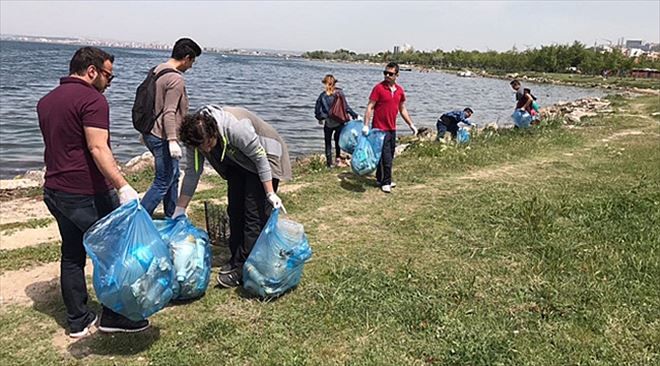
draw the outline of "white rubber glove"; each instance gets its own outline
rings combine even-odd
[[[416,136],[418,132],[418,130],[413,123],[412,125],[411,123],[410,128],[413,135],[414,136]]]
[[[369,129],[368,125],[364,124],[362,129],[362,133],[365,135],[367,135],[369,131]]]
[[[171,140],[169,142],[169,149],[171,158],[174,159],[179,160],[182,156],[182,151],[180,146],[177,141]]]
[[[174,208],[174,213],[172,214],[172,218],[175,219],[180,216],[186,216],[186,207],[176,206],[175,210]]]
[[[286,215],[286,210],[284,206],[283,205],[282,201],[279,197],[275,192],[271,192],[267,194],[267,198],[271,205],[276,209],[281,209]]]
[[[126,184],[119,189],[118,192],[120,204],[122,205],[131,201],[139,199],[138,192],[134,189],[128,184]]]

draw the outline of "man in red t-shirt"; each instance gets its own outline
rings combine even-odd
[[[376,173],[377,182],[383,192],[387,193],[391,193],[391,188],[397,186],[392,181],[392,167],[394,154],[396,143],[396,119],[399,112],[412,131],[413,135],[417,135],[417,130],[409,114],[405,105],[406,98],[403,87],[395,82],[399,74],[399,68],[398,64],[392,62],[386,65],[384,72],[384,81],[376,85],[371,92],[364,119],[365,125],[363,128],[363,133],[367,134],[369,122],[373,113],[373,119],[372,128],[378,128],[386,133],[383,144],[381,159]]]
[[[86,261],[86,254],[83,244],[83,235],[90,226],[122,204],[138,198],[138,194],[121,175],[111,151],[109,139],[109,107],[103,93],[113,79],[113,56],[95,47],[84,47],[77,50],[70,62],[69,76],[60,79],[60,85],[38,101],[37,110],[39,123],[45,146],[44,157],[46,168],[44,188],[44,202],[57,221],[62,241],[60,275],[61,291],[65,306],[70,337],[83,338],[97,321],[97,315],[87,307],[88,296],[84,269]],[[115,313],[104,306],[99,329],[106,332],[136,332],[147,328],[150,323],[146,320],[135,322]]]

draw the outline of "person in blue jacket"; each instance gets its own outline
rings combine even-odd
[[[438,131],[436,141],[440,141],[444,138],[445,132],[450,131],[452,139],[456,139],[457,134],[458,130],[458,123],[463,123],[472,126],[472,123],[468,119],[473,115],[473,110],[468,107],[462,111],[458,110],[445,113],[441,115],[436,124],[437,130]]]
[[[345,166],[341,159],[341,151],[339,145],[339,139],[341,131],[346,121],[340,121],[334,118],[330,117],[330,111],[335,101],[337,95],[343,95],[343,91],[336,87],[337,79],[333,75],[329,74],[323,78],[322,82],[326,89],[321,93],[317,99],[315,107],[315,116],[319,124],[324,126],[324,135],[326,163],[328,167],[332,167],[333,163],[332,156],[332,141],[334,138],[335,146],[335,166]],[[350,117],[355,120],[358,116],[349,106],[344,96],[345,106],[345,110]]]

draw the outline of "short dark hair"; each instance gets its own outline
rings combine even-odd
[[[112,64],[114,61],[114,56],[96,47],[82,47],[75,52],[69,64],[69,74],[76,74],[82,76],[87,68],[91,65],[95,66],[98,70],[103,69],[103,65],[106,60],[109,60]]]
[[[220,133],[216,121],[210,114],[196,112],[198,113],[187,114],[184,118],[179,129],[179,135],[180,141],[189,146],[194,147],[200,147],[204,142],[213,137],[219,137]]]
[[[512,86],[518,84],[516,85],[520,85],[521,84],[519,80],[517,79],[515,79],[511,81],[510,84]]]
[[[176,41],[173,48],[172,52],[171,57],[177,60],[181,60],[188,56],[191,58],[195,58],[201,55],[202,51],[199,45],[190,38],[181,38]]]
[[[474,113],[472,109],[468,107],[467,107],[462,111],[466,112],[470,112],[468,113],[472,114]]]
[[[386,69],[394,68],[395,69],[395,73],[398,74],[399,72],[399,66],[398,64],[394,62],[391,62],[386,65]]]

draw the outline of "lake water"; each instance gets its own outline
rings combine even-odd
[[[333,73],[340,81],[338,85],[344,89],[349,104],[359,115],[363,116],[371,88],[382,79],[382,66],[348,64],[266,57],[225,55],[205,53],[198,58],[193,68],[184,74],[190,99],[191,110],[208,103],[243,106],[251,110],[273,125],[288,143],[292,156],[323,152],[322,127],[317,124],[314,115],[315,101],[322,89],[321,80],[326,73]],[[59,77],[67,75],[69,61],[78,46],[0,41],[0,178],[11,178],[26,171],[43,168],[43,144],[36,114],[36,105],[39,99],[59,84]],[[443,112],[470,106],[475,112],[472,120],[478,124],[493,122],[509,125],[515,97],[507,81],[483,78],[464,78],[442,73],[425,73],[401,71],[398,81],[406,90],[408,110],[417,127],[434,127],[438,116]],[[105,94],[110,104],[112,148],[116,158],[123,163],[147,150],[138,140],[139,136],[132,126],[130,119],[135,90],[150,67],[167,60],[170,52],[150,50],[105,48],[115,56],[114,72],[117,76]],[[603,91],[563,86],[527,84],[533,91],[541,106],[588,96],[602,96]],[[409,133],[406,124],[399,118],[399,128],[404,135]]]

